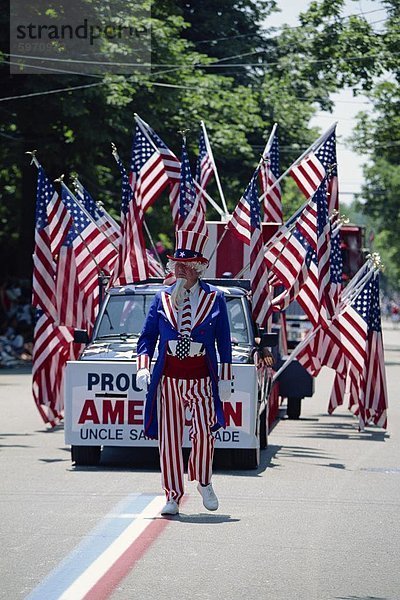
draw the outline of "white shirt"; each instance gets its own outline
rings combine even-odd
[[[189,293],[189,298],[191,309],[191,325],[192,327],[194,316],[195,316],[198,304],[200,288],[199,281],[197,281],[192,287],[184,291]],[[178,332],[180,329],[183,307],[183,302],[179,307],[177,311],[177,316]]]
[[[194,318],[198,306],[200,287],[198,280],[189,290],[184,290],[189,293],[189,298],[191,309],[191,326],[193,323]],[[199,354],[203,344],[192,341],[189,353],[189,356],[195,356]],[[183,309],[183,302],[179,307],[177,311],[177,316],[178,332],[180,329],[181,320]],[[169,348],[171,352],[175,355],[176,351],[176,347],[177,341],[171,340],[169,343]]]

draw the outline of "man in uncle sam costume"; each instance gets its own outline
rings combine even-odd
[[[177,280],[175,284],[157,293],[150,309],[137,345],[138,361],[137,386],[143,388],[148,385],[145,409],[145,435],[159,439],[159,445],[162,485],[166,494],[166,503],[161,515],[178,515],[180,501],[184,492],[184,468],[182,454],[182,443],[185,418],[185,408],[189,408],[192,418],[190,433],[192,447],[188,464],[188,479],[198,481],[198,489],[208,510],[217,510],[218,501],[211,483],[214,442],[213,431],[225,426],[225,421],[222,402],[229,399],[231,392],[231,363],[232,359],[230,331],[226,304],[223,292],[200,279],[209,261],[203,257],[203,250],[208,237],[197,232],[180,230],[176,233],[176,249],[168,264],[169,269],[174,272]],[[150,377],[150,365],[158,340],[158,356]],[[217,348],[221,365],[218,374]]]

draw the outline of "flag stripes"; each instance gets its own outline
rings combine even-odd
[[[227,226],[241,241],[250,246],[250,275],[252,295],[252,312],[254,320],[261,326],[264,326],[267,318],[269,303],[268,266],[267,260],[264,254],[264,247],[262,235],[260,208],[260,203],[258,197],[257,182],[259,169],[256,169],[251,180],[233,213],[232,217]]]
[[[290,172],[290,174],[297,184],[299,188],[307,198],[313,195],[326,175],[324,167],[316,155],[312,152],[297,165],[293,166]]]
[[[282,213],[281,188],[279,183],[275,184],[280,175],[279,143],[277,133],[274,133],[272,141],[270,141],[270,147],[263,156],[260,166],[259,177],[261,185],[262,193],[264,197],[264,222],[271,222],[282,223]]]

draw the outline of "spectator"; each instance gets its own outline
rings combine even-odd
[[[20,365],[32,360],[33,338],[33,312],[30,300],[29,282],[15,281],[8,280],[0,288],[0,366],[5,367]]]
[[[391,306],[391,319],[393,324],[393,328],[397,329],[399,324],[400,318],[400,308],[398,304],[396,302],[392,301]]]

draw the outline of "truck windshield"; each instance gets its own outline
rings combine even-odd
[[[95,336],[96,338],[109,337],[114,335],[117,336],[124,334],[139,335],[141,331],[146,317],[154,297],[154,294],[137,294],[139,295],[119,296],[110,296],[103,313],[97,330]]]
[[[95,339],[125,335],[139,335],[141,331],[146,317],[154,297],[154,294],[136,294],[138,295],[120,296],[110,296],[101,317],[100,322],[95,333]],[[231,332],[232,342],[236,344],[250,344],[250,339],[248,325],[243,304],[241,298],[228,297],[226,299]]]

